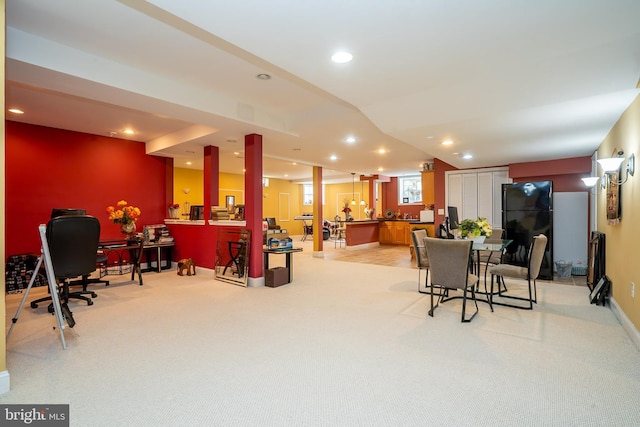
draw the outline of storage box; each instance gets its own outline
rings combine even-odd
[[[273,238],[269,238],[268,241],[268,247],[271,249],[291,249],[293,246],[292,239],[290,238],[279,239]]]
[[[277,287],[289,283],[289,272],[288,268],[284,267],[276,267],[265,270],[265,285],[268,287]]]

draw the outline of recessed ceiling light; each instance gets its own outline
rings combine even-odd
[[[380,166],[377,170],[380,172],[382,172],[384,169],[381,167]]]
[[[126,129],[122,131],[124,132],[123,133],[127,134],[128,135],[133,135],[134,133],[135,132],[131,129]]]
[[[386,152],[387,151],[383,148],[380,149],[379,150],[378,148],[377,153],[381,154],[385,154]]]
[[[10,112],[14,114],[19,114],[17,115],[24,114],[24,111],[21,110],[16,108],[12,108],[8,110]]]
[[[238,152],[233,152],[233,154],[237,156],[241,154]]]
[[[188,165],[192,165],[192,162],[191,161],[187,161],[186,164]]]
[[[465,154],[461,157],[464,159],[469,160],[467,159],[472,159],[473,157],[473,155],[469,154]]]
[[[344,51],[340,51],[342,52],[337,52],[333,54],[331,58],[333,62],[340,63],[345,63],[349,62],[353,59],[353,55],[351,53]]]
[[[350,143],[354,143],[356,142],[356,138],[352,136],[350,136],[345,139],[345,142]]]
[[[292,162],[292,165],[297,165],[297,162]]]
[[[288,177],[288,174],[284,174],[284,177]]]
[[[330,160],[334,161],[337,160],[337,156],[335,155],[331,155],[330,158]]]
[[[256,78],[262,80],[270,80],[271,78],[272,77],[268,74],[264,73],[261,73],[256,75]]]
[[[453,143],[453,141],[451,140],[445,140],[440,144],[445,145],[452,145]]]

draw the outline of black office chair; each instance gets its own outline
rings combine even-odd
[[[62,208],[52,208],[51,219],[61,216],[78,215],[86,215],[86,209]],[[83,285],[83,292],[87,292],[87,285],[94,283],[102,283],[109,287],[110,282],[99,277],[97,278],[89,278],[89,276],[83,276],[81,280],[74,281],[69,284],[73,286],[78,285]],[[99,268],[103,268],[106,264],[108,260],[107,256],[101,252],[97,252],[96,259],[96,264]]]
[[[98,296],[94,293],[82,291],[70,292],[69,287],[70,279],[90,275],[96,268],[96,256],[100,232],[100,223],[95,217],[84,215],[77,215],[73,216],[62,216],[51,219],[47,224],[46,233],[47,241],[56,280],[59,284],[58,288],[63,312],[71,327],[73,320],[66,304],[72,298],[86,301],[88,305],[92,305],[93,301],[85,295]],[[30,303],[32,308],[37,308],[39,303],[45,301],[51,301],[51,296],[35,300]],[[53,312],[53,307],[50,303],[48,311]]]

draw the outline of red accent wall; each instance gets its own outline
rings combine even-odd
[[[568,192],[589,191],[580,178],[590,176],[592,168],[592,162],[591,157],[579,157],[575,158],[561,159],[541,162],[517,163],[509,165],[509,176],[516,182],[553,181],[553,192]]]
[[[14,122],[6,121],[5,165],[6,169],[5,186],[6,211],[5,250],[7,256],[29,252],[40,253],[40,247],[37,226],[49,220],[52,208],[82,208],[101,221],[101,239],[121,238],[118,225],[109,222],[105,209],[123,199],[140,208],[142,213],[137,225],[140,232],[144,225],[162,223],[167,214],[165,167],[169,159],[145,154],[145,144],[140,142],[118,139]]]

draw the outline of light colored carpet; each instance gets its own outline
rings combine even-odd
[[[25,308],[8,343],[8,363],[12,392],[0,397],[0,403],[70,403],[71,426],[499,426],[631,426],[640,421],[640,355],[609,309],[588,304],[587,288],[548,283],[539,286],[539,303],[531,312],[498,306],[492,314],[487,304],[480,303],[480,312],[471,324],[460,324],[460,300],[443,303],[432,318],[427,316],[429,297],[416,292],[416,269],[351,263],[314,258],[309,250],[295,255],[294,283],[277,288],[245,288],[215,281],[211,272],[199,269],[196,277],[178,277],[174,271],[145,274],[142,288],[120,277],[109,287],[95,286],[99,295],[93,306],[71,304],[78,325],[66,331],[68,350],[63,350],[46,308]],[[15,312],[21,295],[8,295],[7,300],[7,324]],[[33,291],[30,300],[47,292],[40,288]]]

